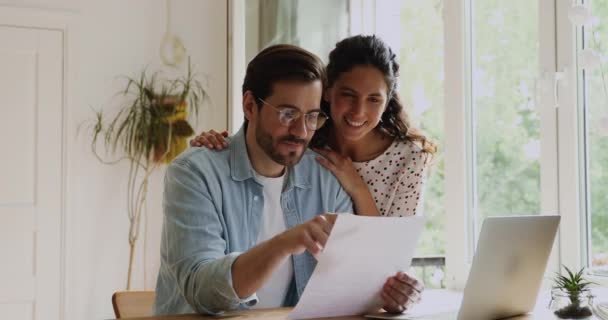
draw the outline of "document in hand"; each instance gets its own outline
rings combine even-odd
[[[408,271],[416,245],[424,225],[423,216],[399,217],[369,217],[350,215],[339,215],[323,251],[319,256],[316,267],[297,305],[287,319],[301,319],[365,314],[382,308],[381,289],[386,280],[400,271]]]

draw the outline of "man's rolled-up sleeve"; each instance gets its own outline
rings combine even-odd
[[[238,309],[241,305],[250,306],[258,302],[255,294],[243,299],[239,298],[233,288],[231,271],[232,265],[240,253],[236,252],[227,254],[225,237],[225,233],[217,206],[212,200],[209,186],[203,174],[195,170],[187,160],[180,159],[175,161],[168,167],[165,177],[163,200],[164,219],[163,228],[163,242],[161,246],[161,258],[168,267],[182,295],[196,312],[208,314],[217,314],[224,311]]]

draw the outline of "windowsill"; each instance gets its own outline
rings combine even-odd
[[[463,294],[462,291],[456,291],[445,289],[431,289],[429,290],[425,290],[422,294],[422,298],[419,304],[415,305],[408,314],[415,316],[419,316],[437,314],[457,311],[459,309],[462,299]],[[545,311],[551,299],[551,291],[546,289],[541,289],[536,302],[533,312],[538,311]],[[592,289],[596,302],[608,302],[608,286],[601,286]]]

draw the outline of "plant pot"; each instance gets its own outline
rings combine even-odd
[[[187,138],[195,133],[187,120],[187,102],[179,96],[173,95],[165,96],[154,96],[152,107],[155,112],[151,113],[159,117],[152,128],[152,132],[155,138],[154,141],[153,161],[157,163],[169,163],[181,153],[188,148],[188,143]]]
[[[593,296],[589,290],[571,292],[561,289],[553,289],[551,292],[551,301],[549,307],[559,319],[592,319],[592,310],[591,308]]]

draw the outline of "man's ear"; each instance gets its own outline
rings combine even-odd
[[[251,121],[251,118],[254,112],[255,112],[254,108],[258,109],[257,108],[257,104],[255,100],[255,97],[251,91],[246,91],[243,96],[242,103],[244,115],[247,120]]]

